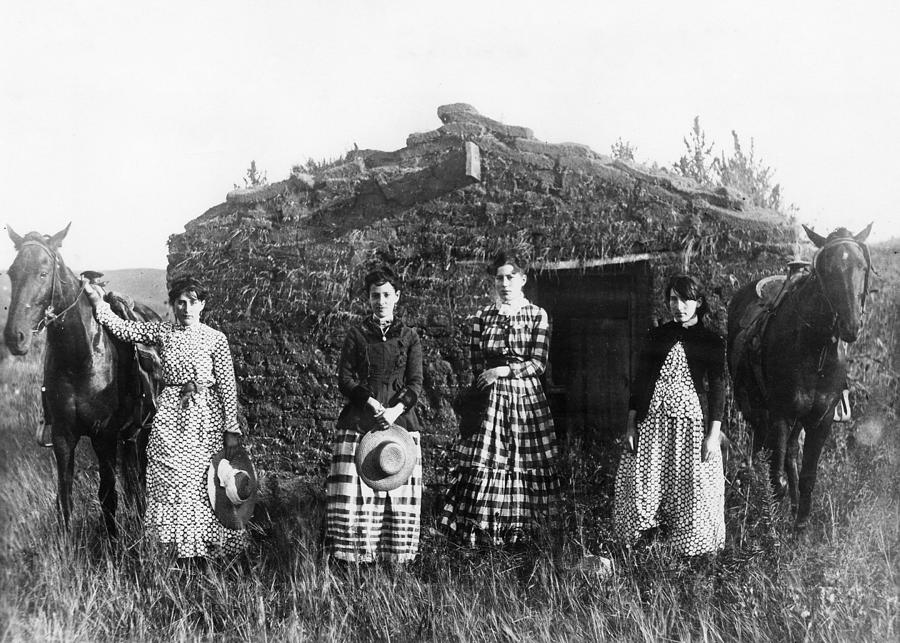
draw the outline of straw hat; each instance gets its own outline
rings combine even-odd
[[[230,461],[224,458],[224,449],[214,455],[207,472],[207,492],[214,513],[223,526],[236,530],[243,529],[253,513],[257,497],[257,477],[251,461],[245,449],[240,448],[238,454]]]
[[[378,491],[386,491],[394,489],[406,483],[411,475],[417,459],[417,452],[413,438],[405,429],[395,424],[386,428],[369,431],[361,438],[355,453],[355,463],[358,474],[367,485]]]

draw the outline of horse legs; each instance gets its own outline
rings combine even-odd
[[[122,457],[122,476],[126,502],[137,509],[139,516],[143,516],[146,506],[145,490],[146,486],[146,452],[149,430],[143,428],[132,440],[128,440],[123,443]]]
[[[798,460],[800,448],[799,445],[799,438],[802,427],[801,423],[795,422],[791,428],[789,437],[787,441],[787,446],[785,462],[789,495],[793,512],[797,513],[798,507]]]
[[[829,415],[823,418],[815,417],[808,421],[804,421],[806,432],[806,438],[804,443],[802,467],[799,477],[799,501],[795,526],[797,530],[802,530],[807,526],[811,507],[812,494],[816,483],[818,462],[825,443],[830,435],[832,421]]]
[[[785,471],[785,462],[789,432],[791,427],[788,421],[782,417],[770,412],[769,417],[768,447],[771,451],[770,477],[775,495],[779,499],[783,498],[788,486]]]
[[[99,490],[98,494],[108,535],[111,541],[116,541],[118,533],[115,516],[117,506],[116,473],[117,440],[115,435],[98,435],[91,438],[93,447],[98,459],[99,469]]]
[[[61,515],[64,529],[68,531],[72,508],[72,493],[74,473],[75,453],[78,437],[74,435],[72,431],[65,431],[63,423],[59,422],[54,425],[53,441],[53,449],[57,467],[57,505]]]

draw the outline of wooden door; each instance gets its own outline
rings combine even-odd
[[[616,436],[623,431],[639,339],[647,325],[649,310],[649,268],[644,261],[638,265],[616,266],[614,270],[607,269],[555,271],[534,275],[531,280],[534,285],[533,296],[536,302],[547,310],[551,318],[550,366],[545,381],[558,432],[582,437],[589,441]]]

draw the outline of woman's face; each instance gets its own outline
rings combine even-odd
[[[521,297],[523,288],[526,282],[526,276],[511,265],[504,265],[497,268],[495,276],[495,287],[502,302],[509,303]]]
[[[701,302],[693,299],[684,299],[676,290],[672,289],[669,292],[668,305],[674,320],[679,323],[685,323],[696,319],[697,311]]]
[[[196,293],[192,292],[183,292],[174,300],[170,302],[176,321],[183,326],[192,326],[200,323],[200,314],[203,310],[205,306],[205,301],[196,298]]]
[[[394,314],[394,309],[399,299],[400,294],[390,282],[379,285],[371,285],[369,289],[369,304],[374,316],[380,319],[392,319]]]

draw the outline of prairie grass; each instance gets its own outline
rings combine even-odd
[[[738,436],[729,464],[727,501],[728,545],[717,558],[680,559],[662,542],[651,542],[628,552],[609,547],[611,472],[593,465],[590,453],[571,444],[566,466],[569,481],[565,515],[522,552],[490,550],[466,557],[433,534],[434,516],[427,516],[420,560],[409,566],[336,567],[321,560],[318,534],[288,520],[257,534],[246,557],[201,568],[180,565],[144,539],[129,512],[120,512],[125,534],[118,549],[106,546],[96,495],[96,466],[86,445],[80,447],[74,519],[67,538],[58,529],[54,500],[54,468],[50,451],[33,446],[32,429],[38,419],[39,359],[8,358],[0,364],[4,457],[0,463],[0,511],[2,515],[0,637],[10,641],[227,640],[580,640],[651,641],[668,640],[897,641],[900,488],[896,426],[887,427],[875,446],[853,445],[841,434],[824,456],[811,526],[802,536],[793,535],[788,507],[773,503],[765,479],[765,461],[748,467],[745,438]],[[617,571],[606,578],[581,555],[589,550],[614,557]]]

